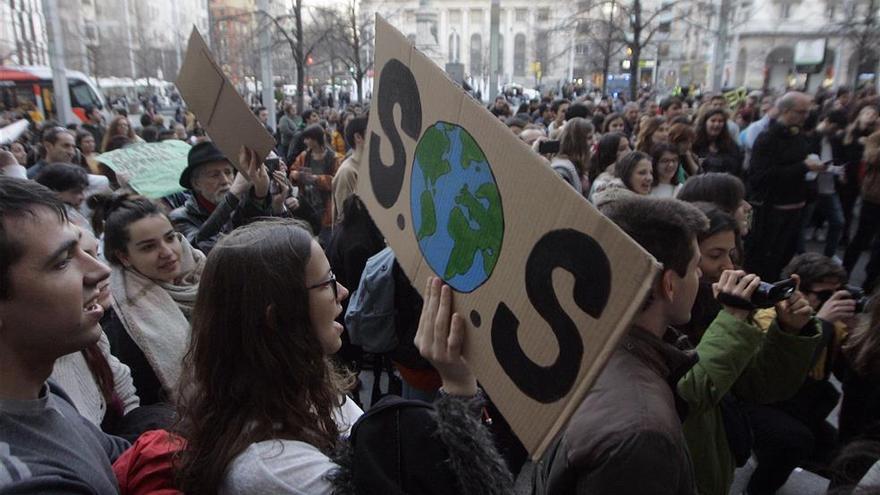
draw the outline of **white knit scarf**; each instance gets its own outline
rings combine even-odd
[[[189,320],[196,297],[199,281],[205,261],[205,255],[191,246],[181,235],[181,261],[184,277],[176,284],[157,282],[146,277],[135,270],[114,266],[110,280],[110,288],[113,299],[113,306],[128,334],[143,353],[162,385],[171,397],[176,388],[182,369],[182,361],[189,344],[191,332]]]

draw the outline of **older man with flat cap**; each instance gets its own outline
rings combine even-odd
[[[170,216],[176,230],[183,234],[191,244],[207,254],[222,235],[259,217],[270,216],[269,178],[266,168],[252,151],[243,149],[238,160],[245,169],[236,175],[234,166],[212,142],[206,141],[192,147],[188,155],[188,163],[180,178],[181,186],[191,191],[192,195],[183,206],[174,210]]]

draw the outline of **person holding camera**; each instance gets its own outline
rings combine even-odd
[[[750,407],[749,417],[755,436],[755,450],[759,461],[749,486],[749,493],[772,493],[784,484],[792,470],[804,460],[809,460],[810,465],[825,466],[830,460],[830,455],[835,448],[837,434],[833,426],[825,420],[837,404],[840,394],[829,379],[848,329],[855,325],[855,316],[861,295],[858,290],[844,287],[847,277],[846,271],[830,258],[816,253],[805,253],[795,257],[783,270],[783,276],[800,277],[802,290],[820,325],[820,342],[810,361],[811,368],[805,381],[790,399],[767,405]],[[756,313],[755,322],[765,329],[776,315],[771,308]]]
[[[715,206],[705,203],[696,203],[710,221],[710,228],[698,238],[701,254],[700,269],[703,274],[697,300],[692,313],[696,325],[701,326],[700,321],[712,321],[707,327],[686,329],[688,336],[696,341],[699,362],[678,381],[677,391],[688,407],[683,429],[694,463],[698,493],[726,495],[732,485],[735,467],[744,465],[751,453],[752,444],[742,402],[766,403],[790,396],[802,382],[819,339],[810,306],[803,294],[794,289],[798,279],[775,284],[764,284],[757,275],[735,269],[729,255],[735,250],[736,220]],[[779,314],[765,334],[752,320],[757,307],[775,306]],[[712,305],[700,300],[712,298]]]

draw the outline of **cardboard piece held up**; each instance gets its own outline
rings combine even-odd
[[[141,195],[153,199],[158,199],[183,190],[179,183],[179,178],[186,166],[190,145],[180,140],[167,140],[162,142],[152,143],[139,143],[99,155],[97,159],[118,174],[126,176],[129,186]]]
[[[184,61],[175,83],[182,97],[212,140],[236,168],[241,169],[238,162],[240,147],[244,146],[254,150],[261,159],[265,158],[275,146],[274,138],[259,121],[214,60],[203,38],[194,26],[190,36]]]
[[[465,356],[481,383],[534,459],[540,456],[579,405],[648,292],[658,265],[644,250],[598,212],[495,117],[448,79],[441,69],[413,47],[404,36],[377,15],[375,87],[357,191],[415,287],[423,291],[427,277],[437,275],[454,289],[454,308],[467,322]]]

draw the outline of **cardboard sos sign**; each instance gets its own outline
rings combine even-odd
[[[357,190],[414,286],[422,291],[427,277],[437,275],[454,289],[454,308],[468,322],[465,356],[488,395],[492,398],[534,459],[539,457],[582,400],[646,295],[658,264],[616,226],[603,217],[496,118],[449,80],[445,73],[412,46],[398,31],[376,16],[376,79]]]

